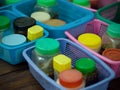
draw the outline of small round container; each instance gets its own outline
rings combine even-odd
[[[85,33],[78,36],[78,41],[87,47],[95,51],[95,52],[99,52],[101,48],[101,41],[102,41],[100,37],[100,36],[97,35],[92,33]]]
[[[28,27],[27,36],[28,40],[31,41],[39,38],[43,36],[44,32],[44,28],[38,25],[35,25],[33,26],[29,28]]]
[[[2,43],[8,46],[15,46],[20,45],[26,43],[26,37],[24,35],[18,34],[9,34],[11,35],[4,36],[2,39]]]
[[[16,18],[14,21],[14,29],[15,33],[20,34],[22,34],[26,36],[27,38],[27,32],[28,28],[32,27],[32,26],[36,25],[36,20],[32,18],[28,17],[19,17],[20,18]]]
[[[66,24],[66,22],[62,20],[58,19],[51,19],[45,22],[45,24],[52,26],[62,26]]]
[[[59,73],[65,70],[71,69],[72,64],[71,63],[71,58],[68,57],[63,54],[58,54],[60,55],[55,55],[57,56],[53,57],[53,62],[54,76],[54,80],[56,81],[58,77]]]
[[[51,19],[51,17],[49,13],[41,11],[36,11],[38,12],[33,12],[31,15],[31,17],[40,22],[44,22],[43,23]]]
[[[40,69],[47,75],[51,77],[51,78],[55,78],[53,77],[54,75],[53,65],[53,61],[52,61],[54,56],[58,55],[59,53],[60,45],[58,41],[54,39],[50,38],[42,38],[38,40],[37,41],[35,45],[35,48],[32,52],[32,59],[38,67]]]
[[[21,1],[22,0],[5,0],[5,4],[7,5],[12,4],[14,4]]]
[[[83,73],[81,74],[83,74],[86,81],[86,86],[96,83],[98,80],[98,74],[96,66],[96,64],[92,59],[88,58],[81,58],[77,60],[75,64],[75,68],[79,71]]]
[[[9,28],[10,26],[10,19],[8,17],[1,15],[0,16],[0,22],[1,20],[0,27],[0,42],[3,36],[3,32]]]
[[[73,4],[74,3],[78,5],[80,5],[86,7],[90,7],[90,1],[88,0],[73,0]]]
[[[74,69],[68,69],[70,70],[66,70],[64,71],[59,74],[59,79],[58,77],[57,83],[58,83],[64,87],[67,89],[65,90],[78,90],[82,88],[84,88],[85,84],[85,81],[84,81],[82,73],[81,73],[78,71]]]
[[[105,50],[104,50],[102,54],[104,56],[108,58],[113,61],[120,61],[120,49],[110,48]]]
[[[110,24],[107,28],[107,29],[106,33],[102,36],[102,47],[103,49],[114,48],[120,49],[120,25],[118,24]]]

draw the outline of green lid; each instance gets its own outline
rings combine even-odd
[[[57,40],[50,38],[42,38],[44,39],[39,39],[36,43],[35,48],[38,53],[45,55],[52,55],[56,53],[58,53],[60,44],[59,43]]]
[[[1,31],[9,27],[10,25],[10,19],[6,16],[4,16],[0,15],[0,21],[3,23],[0,23],[0,31]]]
[[[56,0],[37,0],[38,5],[46,7],[50,7],[55,5],[56,4]]]
[[[79,58],[81,59],[77,60],[75,65],[76,69],[83,73],[84,74],[88,74],[93,72],[96,68],[96,64],[92,59],[88,58]]]
[[[7,0],[5,1],[6,5],[11,4],[17,3],[18,2],[22,0]]]
[[[107,29],[107,32],[106,33],[111,37],[116,38],[120,38],[120,24],[110,24]]]
[[[73,0],[73,3],[83,6],[87,6],[90,5],[90,4],[89,0]]]

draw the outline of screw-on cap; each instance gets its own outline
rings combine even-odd
[[[10,25],[10,19],[6,16],[4,16],[0,15],[0,23],[1,21],[0,26],[0,31],[1,31],[9,27]]]
[[[93,72],[96,68],[96,64],[92,59],[88,58],[79,58],[81,59],[77,60],[75,65],[76,69],[83,73],[84,74],[88,74]]]
[[[73,0],[73,3],[83,6],[87,6],[90,5],[90,4],[89,0]]]
[[[116,61],[120,61],[120,49],[110,48],[105,50],[104,50],[102,54],[104,56],[110,59],[111,60]]]
[[[36,42],[35,49],[38,53],[45,55],[51,55],[55,54],[59,52],[59,47],[60,45],[58,41],[54,39],[50,38],[44,38],[40,39]]]
[[[13,4],[18,2],[22,0],[5,0],[5,2],[8,6],[8,4]]]
[[[59,83],[63,86],[67,88],[75,88],[81,85],[82,85],[83,80],[83,76],[82,73],[74,69],[68,69],[70,70],[66,70],[60,73],[59,76]]]
[[[107,29],[107,34],[111,37],[116,38],[120,38],[120,25],[118,24],[110,24]]]
[[[56,4],[56,0],[37,0],[38,5],[46,7],[50,7],[55,5]]]

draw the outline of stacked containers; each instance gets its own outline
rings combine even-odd
[[[9,63],[14,65],[22,62],[25,61],[22,55],[22,51],[26,48],[32,45],[34,45],[34,44],[36,40],[32,40],[34,41],[24,43],[20,45],[14,46],[9,46],[2,43],[0,43],[0,58],[5,61]],[[2,10],[1,12],[0,10],[0,15],[7,16],[10,20],[10,27],[6,30],[3,32],[3,36],[2,37],[9,35],[14,34],[13,21],[17,18],[21,16],[16,15],[16,13],[6,10]],[[43,38],[48,36],[48,32],[45,30],[44,29],[44,33],[43,37],[40,38]]]
[[[60,45],[60,49],[61,53],[71,58],[72,60],[72,65],[74,68],[76,60],[78,60],[80,58],[86,57],[90,58],[95,61],[98,71],[98,80],[100,80],[96,83],[88,86],[82,89],[83,90],[106,90],[108,85],[109,81],[114,78],[114,72],[103,62],[98,58],[92,54],[87,50],[71,41],[67,39],[59,38],[61,39],[56,39],[59,41]],[[42,71],[38,68],[31,57],[32,51],[35,47],[36,46],[31,46],[33,47],[30,47],[24,50],[23,55],[26,60],[28,63],[30,72],[31,72],[34,77],[40,84],[44,89],[49,90],[65,90],[65,88],[64,88],[59,85],[53,80],[49,77]]]
[[[90,21],[94,18],[94,14],[90,11],[82,8],[80,8],[72,4],[67,2],[68,1],[61,0],[57,0],[57,4],[54,9],[58,12],[58,18],[66,22],[68,24],[62,25],[64,26],[55,27],[47,25],[41,22],[36,22],[38,23],[46,29],[50,33],[49,36],[50,37],[55,38],[66,37],[66,35],[64,33],[65,31],[70,30],[79,30],[79,28],[83,28],[82,29],[83,32],[85,28],[86,27],[84,23],[86,23]],[[17,5],[15,5],[14,10],[14,11],[23,16],[30,16],[32,13],[34,9],[34,7],[36,4],[36,2],[30,3],[28,3],[32,5],[29,7],[28,7],[25,5],[29,2],[25,2]],[[75,13],[76,12],[78,13]]]

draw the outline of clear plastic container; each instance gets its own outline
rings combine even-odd
[[[54,77],[53,62],[52,64],[53,57],[60,53],[59,51],[59,47],[60,45],[58,41],[54,39],[50,38],[43,38],[41,39],[40,39],[36,42],[35,47],[35,48],[32,53],[32,58],[35,63],[44,73],[52,78]]]
[[[60,54],[58,55],[54,57],[53,56],[53,61],[54,75],[54,80],[56,81],[58,77],[59,73],[65,70],[71,69],[72,63],[71,62],[71,58],[70,58],[67,56],[63,54]]]
[[[75,68],[79,71],[83,73],[81,74],[83,74],[86,81],[86,86],[93,84],[97,82],[98,82],[98,74],[96,66],[96,64],[92,59],[88,58],[81,58],[77,60],[75,66]]]
[[[46,12],[50,14],[51,18],[56,18],[58,15],[56,11],[54,9],[56,5],[56,0],[37,0],[37,3],[34,9],[34,11]]]
[[[101,48],[101,41],[102,41],[100,36],[96,35],[98,34],[90,33],[83,33],[85,34],[80,34],[78,37],[78,41],[89,48],[95,51],[95,52],[99,52]]]
[[[114,48],[120,49],[120,25],[118,24],[110,24],[107,29],[106,33],[104,33],[104,35],[102,37],[102,47],[103,49]]]
[[[65,90],[80,90],[80,89],[85,87],[85,81],[83,77],[82,73],[75,69],[68,69],[70,70],[66,70],[64,71],[59,74],[59,79],[58,77],[57,83],[64,87],[65,88],[67,89]]]

